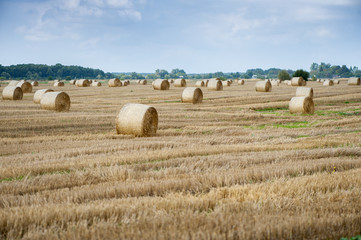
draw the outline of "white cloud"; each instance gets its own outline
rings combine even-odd
[[[79,46],[83,48],[88,47],[93,47],[97,45],[97,43],[101,40],[98,38],[91,38],[87,40],[80,43]]]
[[[106,1],[109,6],[116,7],[126,7],[130,6],[131,2],[128,0],[106,0]]]
[[[141,13],[133,9],[128,9],[124,10],[118,11],[119,16],[126,18],[130,18],[136,20],[136,21],[140,21],[142,18],[142,17]]]

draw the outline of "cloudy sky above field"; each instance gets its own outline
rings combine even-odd
[[[63,64],[99,68],[107,72],[152,72],[156,69],[165,69],[169,71],[175,68],[182,68],[188,73],[214,72],[219,71],[228,72],[245,71],[250,68],[265,68],[276,67],[290,69],[304,68],[308,71],[312,62],[324,62],[334,64],[361,67],[361,0],[186,0],[0,0],[0,64],[5,65],[24,63]]]

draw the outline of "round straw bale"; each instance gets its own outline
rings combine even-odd
[[[32,91],[32,85],[28,82],[24,81],[20,81],[16,86],[21,87],[21,88],[24,94],[25,93],[31,93]]]
[[[332,80],[326,80],[323,82],[323,86],[333,86],[334,85]]]
[[[268,81],[259,81],[257,82],[256,83],[255,88],[257,92],[270,92],[272,90],[272,86],[270,82]]]
[[[307,81],[305,80],[302,81],[302,86],[306,86],[307,85]]]
[[[184,79],[176,79],[174,82],[174,87],[186,87],[187,83],[186,85],[186,80]]]
[[[111,87],[118,87],[122,86],[122,85],[121,81],[117,78],[113,78],[112,80],[111,78],[108,82],[108,86]]]
[[[169,80],[163,79],[155,79],[157,80],[153,81],[152,86],[153,84],[153,89],[158,90],[169,90],[170,86],[169,82],[167,81]]]
[[[209,80],[207,86],[208,90],[220,91],[223,90],[223,85],[221,80]]]
[[[279,86],[279,83],[275,80],[271,80],[271,85],[274,86]]]
[[[244,85],[245,81],[243,79],[239,79],[241,80],[238,80],[238,85]]]
[[[40,105],[41,109],[60,111],[69,111],[70,107],[70,98],[68,94],[64,92],[47,92],[42,95],[40,102]]]
[[[33,86],[38,86],[39,85],[38,81],[32,81],[31,84]]]
[[[181,98],[182,102],[197,104],[197,103],[201,103],[203,99],[203,94],[201,89],[196,87],[188,87],[184,89]]]
[[[230,82],[228,81],[221,81],[223,86],[230,86]]]
[[[124,80],[126,81],[129,86],[130,84],[130,80]]]
[[[15,80],[11,80],[8,84],[7,86],[16,86],[20,81]]]
[[[174,79],[168,79],[168,82],[172,84],[174,83]]]
[[[59,82],[55,82],[53,86],[56,87],[60,87],[64,86],[64,82],[58,81]]]
[[[360,78],[352,77],[354,78],[349,78],[348,81],[348,85],[360,85]]]
[[[77,80],[75,84],[77,87],[90,87],[90,81],[87,79],[79,79],[81,80]]]
[[[147,85],[147,80],[140,80],[139,84],[142,85]]]
[[[313,98],[313,88],[303,87],[297,87],[296,92],[296,97],[304,96]]]
[[[208,85],[209,80],[207,79],[205,80],[203,80],[205,84],[206,88]]]
[[[101,82],[93,81],[91,85],[91,86],[96,87],[100,87],[101,86]]]
[[[326,79],[320,79],[320,81],[322,84],[325,80]]]
[[[128,84],[128,82],[126,81],[121,81],[122,86],[127,86]]]
[[[293,77],[291,80],[291,86],[302,86],[304,79],[301,77]]]
[[[37,90],[34,95],[33,100],[34,103],[36,104],[40,104],[41,99],[44,94],[48,92],[53,92],[53,90],[51,89],[39,89],[41,90]]]
[[[22,100],[23,96],[23,92],[21,88],[22,87],[14,86],[7,86],[3,89],[2,94],[2,99],[5,100]]]
[[[132,103],[128,103],[123,106],[117,116],[116,121],[116,130],[118,134],[129,134],[137,136],[150,136],[155,135],[158,127],[158,116],[157,112],[155,108],[147,105]]]
[[[195,84],[196,87],[204,87],[205,84],[204,81],[197,81]]]
[[[298,113],[313,114],[314,112],[314,103],[311,97],[303,96],[299,96],[301,97],[294,97],[290,100],[289,105],[290,114],[291,113]]]
[[[69,81],[70,85],[75,85],[76,81],[77,80],[71,80]]]
[[[339,84],[341,82],[337,79],[333,80],[334,84]]]

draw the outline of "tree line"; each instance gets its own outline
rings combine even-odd
[[[93,79],[107,79],[117,77],[121,79],[155,79],[159,78],[166,79],[177,78],[200,79],[219,78],[223,80],[241,78],[245,79],[256,78],[262,79],[271,78],[287,79],[291,76],[300,75],[300,70],[303,76],[310,76],[314,78],[353,77],[351,76],[361,77],[361,71],[356,67],[352,67],[348,68],[345,64],[341,66],[328,64],[321,62],[321,64],[311,63],[310,72],[300,69],[296,71],[277,68],[271,68],[264,70],[260,68],[249,69],[245,72],[240,72],[224,73],[219,71],[214,73],[188,74],[182,69],[175,68],[169,72],[163,69],[156,69],[154,73],[138,73],[134,72],[128,73],[106,73],[99,69],[87,68],[79,66],[65,66],[59,63],[54,65],[49,66],[44,64],[22,64],[7,66],[0,65],[0,80],[17,79],[49,80],[58,79],[65,79],[65,80],[86,78]]]

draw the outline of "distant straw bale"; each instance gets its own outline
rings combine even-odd
[[[20,81],[16,86],[21,87],[21,88],[24,94],[25,93],[31,93],[32,91],[32,85],[28,82],[24,81]]]
[[[55,82],[53,86],[56,87],[63,87],[65,85],[64,82],[58,81],[59,82]]]
[[[313,98],[313,88],[303,87],[297,87],[296,92],[296,97],[304,96]]]
[[[185,79],[176,79],[174,82],[174,87],[186,87],[187,84]]]
[[[187,103],[192,103],[194,104],[201,103],[203,99],[203,94],[201,89],[197,87],[188,87],[183,90],[182,96],[181,98],[182,102]]]
[[[32,81],[31,84],[33,86],[38,86],[39,84],[39,82],[37,81]]]
[[[87,79],[79,79],[81,80],[77,80],[75,84],[77,87],[90,87],[90,81]]]
[[[204,87],[205,84],[204,81],[197,81],[195,84],[196,87]]]
[[[348,81],[348,85],[360,85],[360,78],[354,77],[353,78],[349,78]]]
[[[314,112],[314,103],[311,97],[308,97],[305,96],[301,97],[294,97],[290,100],[289,105],[289,107],[290,113],[296,113],[313,114]]]
[[[158,90],[169,90],[170,86],[169,82],[167,81],[169,80],[163,79],[156,79],[156,80],[152,82],[153,88],[153,89]]]
[[[44,94],[48,92],[53,92],[53,90],[51,89],[39,89],[41,90],[37,90],[34,95],[33,100],[34,103],[36,104],[40,104],[41,99]]]
[[[111,87],[118,87],[122,86],[122,85],[121,81],[117,78],[113,78],[112,80],[111,78],[108,82],[108,86]]]
[[[142,85],[147,85],[147,80],[143,79],[145,80],[140,80],[139,84]]]
[[[93,81],[91,85],[91,86],[96,87],[100,87],[101,86],[101,82]]]
[[[209,80],[208,84],[207,85],[207,89],[210,90],[219,91],[223,90],[223,85],[221,80]]]
[[[141,104],[132,103],[128,103],[123,106],[119,112],[116,119],[116,130],[118,134],[124,134],[129,135],[127,134],[138,136],[150,136],[155,135],[158,127],[158,115],[156,109],[153,107]]]
[[[258,92],[270,92],[272,90],[272,86],[270,82],[271,81],[258,81],[257,83],[256,81],[255,90]]]
[[[22,87],[14,86],[7,86],[3,89],[2,94],[2,99],[5,100],[22,100],[23,96],[23,92],[21,88]]]
[[[238,80],[237,84],[240,85],[244,85],[245,84],[245,80],[241,79],[239,80]]]
[[[69,111],[70,107],[70,98],[68,94],[64,92],[47,92],[42,95],[41,99],[40,104],[41,109],[51,110],[58,111]]]
[[[303,84],[304,79],[301,77],[293,77],[291,80],[291,86],[302,86]]]
[[[323,83],[323,86],[333,86],[334,85],[333,81],[328,79],[329,80],[325,80]]]

